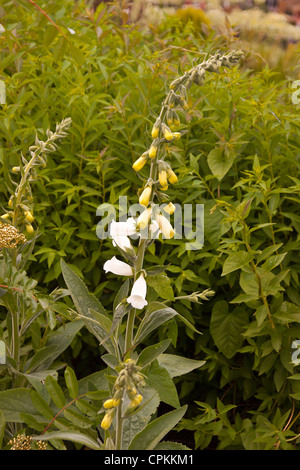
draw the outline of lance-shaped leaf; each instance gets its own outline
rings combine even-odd
[[[187,405],[182,407],[174,410],[158,418],[151,422],[140,432],[134,437],[129,446],[127,450],[153,450],[166,434],[173,429],[182,418],[187,410]]]
[[[159,365],[163,367],[167,370],[171,377],[175,377],[183,375],[188,373],[195,369],[203,366],[206,361],[190,359],[185,357],[171,354],[161,354],[158,358]]]
[[[31,438],[38,440],[55,440],[53,439],[66,440],[76,442],[94,450],[101,450],[100,445],[93,439],[89,436],[77,431],[55,431],[51,432],[43,434],[45,435],[34,436]]]
[[[140,354],[137,361],[137,365],[141,367],[143,369],[146,367],[165,351],[168,347],[170,345],[171,341],[170,339],[167,339],[161,342],[150,346],[144,349]]]
[[[179,408],[180,404],[177,391],[174,383],[169,373],[165,367],[160,366],[157,360],[151,363],[151,365],[148,371],[147,376],[149,384],[157,391],[161,400],[165,403],[175,408]]]
[[[114,353],[114,346],[109,336],[110,331],[112,327],[112,323],[110,319],[106,316],[93,309],[88,309],[88,317],[91,319],[87,319],[87,323],[92,324],[91,332],[96,336],[100,343],[106,348],[109,353]]]
[[[101,334],[99,335],[100,331],[97,327],[100,317],[96,320],[92,314],[91,316],[91,311],[99,313],[102,317],[108,317],[106,310],[94,295],[89,292],[85,284],[65,262],[61,260],[62,273],[67,286],[77,311],[83,320],[88,330],[101,342],[106,337]]]
[[[139,328],[135,337],[134,342],[136,343],[141,342],[154,330],[178,314],[178,312],[170,307],[160,308],[150,312],[152,313],[146,315]],[[157,303],[153,302],[153,304],[159,304],[157,301]]]

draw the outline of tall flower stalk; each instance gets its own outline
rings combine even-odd
[[[221,67],[235,65],[242,56],[241,52],[237,51],[222,55],[218,53],[194,67],[172,82],[151,131],[152,142],[150,146],[132,165],[135,171],[139,172],[150,163],[148,175],[139,191],[139,202],[143,209],[142,213],[136,220],[131,218],[126,222],[113,222],[111,226],[111,234],[115,246],[117,245],[128,264],[122,265],[114,258],[106,263],[105,269],[110,266],[110,271],[125,276],[131,276],[133,280],[131,292],[126,301],[131,307],[128,312],[125,336],[125,343],[123,356],[114,388],[116,393],[103,404],[106,411],[101,424],[103,429],[108,430],[116,418],[115,449],[122,449],[122,432],[123,422],[126,416],[141,403],[143,398],[138,388],[144,384],[133,357],[137,343],[135,335],[135,322],[138,310],[140,319],[141,310],[148,305],[147,299],[147,271],[144,267],[144,260],[145,252],[155,235],[160,233],[167,239],[174,237],[175,232],[167,217],[174,212],[175,207],[166,193],[169,186],[177,183],[178,178],[166,158],[171,152],[165,148],[182,137],[182,131],[177,131],[180,124],[180,119],[179,115],[188,109],[187,98],[188,91],[192,84],[202,85],[206,72],[218,72]],[[140,234],[140,239],[135,251],[126,237],[134,233]],[[190,297],[191,302],[208,298],[200,293],[193,293]],[[163,213],[157,211],[156,203],[167,202]],[[124,408],[124,396],[126,392],[131,401],[128,409]],[[147,229],[147,237],[143,236]],[[213,292],[207,292],[208,297]],[[125,237],[121,243],[120,238]],[[130,372],[132,376],[129,381]]]

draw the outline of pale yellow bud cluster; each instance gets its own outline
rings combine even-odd
[[[158,172],[159,170],[158,180],[161,187],[161,190],[167,190],[168,188],[168,183],[173,184],[177,183],[178,179],[176,175],[169,164],[163,161],[159,161],[158,164]]]
[[[113,397],[108,399],[103,403],[103,407],[106,411],[106,412],[101,422],[101,427],[106,430],[110,427],[116,412],[116,408],[120,405],[124,397],[125,392],[130,401],[129,407],[125,410],[125,415],[132,411],[139,406],[143,398],[137,389],[145,385],[144,376],[139,372],[140,370],[135,361],[131,359],[128,359],[123,363],[121,365],[118,376],[115,382],[114,387],[115,392]]]

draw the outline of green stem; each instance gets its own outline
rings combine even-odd
[[[263,291],[263,289],[260,276],[256,268],[256,266],[253,260],[250,262],[251,268],[255,276],[258,287],[259,296],[267,311],[267,315],[272,328],[274,329],[275,327],[269,307],[269,305],[266,297]],[[248,227],[244,221],[242,221],[244,229],[243,231],[244,233],[244,242],[246,246],[248,253],[252,254],[252,251],[248,241]]]
[[[122,399],[121,402],[119,406],[117,407],[116,422],[116,450],[122,450],[122,441],[123,429],[122,410]]]
[[[11,309],[10,314],[11,312],[12,330],[12,339],[11,337],[12,343],[11,349],[12,351],[12,355],[15,361],[15,367],[17,371],[19,371],[20,351],[20,347],[19,326],[19,316],[17,311],[14,313]],[[16,387],[17,375],[15,375],[14,380],[14,387]]]

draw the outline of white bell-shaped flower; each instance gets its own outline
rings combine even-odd
[[[124,262],[119,260],[114,256],[114,257],[109,260],[105,262],[103,267],[106,273],[111,272],[117,275],[126,276],[131,276],[133,275],[133,271],[132,267],[128,264]]]
[[[126,222],[117,222],[113,220],[112,221],[110,225],[110,236],[114,239],[119,236],[128,236],[136,234],[136,222],[134,218],[133,217],[129,217]]]
[[[141,274],[138,278],[134,283],[132,288],[130,297],[127,298],[127,302],[131,304],[133,308],[140,309],[141,309],[147,305],[148,303],[146,300],[147,285],[143,274]]]
[[[126,252],[127,251],[133,251],[133,248],[131,244],[130,239],[126,236],[115,236],[112,241],[113,245],[113,246],[117,246],[122,250]]]

